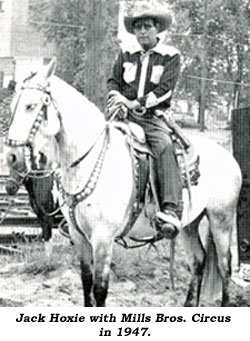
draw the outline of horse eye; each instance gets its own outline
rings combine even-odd
[[[27,104],[26,106],[26,110],[29,111],[31,111],[35,109],[36,105],[37,104]]]

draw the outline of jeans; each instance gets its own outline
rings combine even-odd
[[[155,166],[157,179],[158,189],[157,189],[161,207],[161,209],[168,204],[172,204],[178,207],[179,201],[181,198],[181,190],[182,192],[180,172],[174,152],[173,145],[169,133],[169,131],[164,121],[157,117],[151,112],[147,112],[144,116],[139,116],[133,113],[129,112],[128,119],[133,122],[141,126],[144,130],[147,142],[150,147],[155,158]]]

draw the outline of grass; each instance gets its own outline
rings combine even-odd
[[[147,247],[139,249],[135,249],[127,250],[123,249],[119,246],[115,246],[114,251],[112,265],[112,270],[115,275],[115,280],[120,281],[124,281],[128,279],[131,280],[135,280],[139,278],[144,278],[151,277],[156,267],[156,253],[153,249],[147,253]]]
[[[53,272],[69,268],[78,266],[78,261],[73,248],[70,245],[68,241],[57,235],[54,235],[51,248],[40,242],[27,242],[19,245],[18,249],[23,253],[19,254],[0,254],[0,263],[1,269],[7,269],[10,274],[17,273],[21,274],[36,275],[40,274],[46,276]],[[136,249],[123,249],[120,245],[115,245],[114,249],[111,269],[114,275],[114,281],[125,281],[129,279],[133,281],[149,279],[154,279],[157,275],[157,268],[161,267],[165,267],[165,274],[168,274],[169,262],[169,242],[162,241],[156,244],[157,249],[145,247]]]
[[[118,245],[115,245],[113,254],[110,286],[112,299],[119,304],[131,306],[137,305],[146,306],[156,306],[160,304],[168,306],[182,306],[184,302],[187,292],[190,275],[187,265],[186,256],[179,239],[177,237],[176,250],[176,258],[174,272],[176,290],[172,292],[169,269],[169,257],[170,243],[166,240],[161,241],[156,244],[157,250],[151,248],[149,251],[147,247],[127,250]],[[27,295],[25,303],[12,297],[11,287],[8,297],[0,301],[0,306],[17,306],[21,303],[25,305],[33,304],[42,297],[37,294],[44,295],[45,302],[50,302],[54,297],[56,291],[59,295],[56,302],[66,302],[66,298],[75,305],[81,305],[81,283],[79,275],[74,271],[75,275],[73,280],[71,268],[79,269],[78,261],[74,250],[65,238],[55,234],[53,237],[52,247],[50,251],[42,242],[29,242],[18,245],[23,254],[0,254],[0,270],[3,282],[7,278],[13,280],[16,284],[20,280],[29,285],[31,279],[37,283],[40,283],[39,288],[40,288],[35,297]],[[237,288],[234,284],[231,284],[232,290],[232,306],[250,306],[249,301],[249,289],[244,292],[241,288]]]
[[[170,242],[164,239],[156,244],[157,249],[148,249],[148,247],[127,250],[123,249],[119,246],[115,246],[114,250],[112,268],[114,275],[114,281],[124,281],[129,280],[137,283],[137,287],[141,289],[149,285],[153,285],[160,290],[160,291],[170,287],[170,261],[169,263],[170,255]],[[188,275],[188,270],[187,266],[183,264],[183,255],[184,251],[178,239],[177,238],[176,249],[176,259],[174,269],[174,275],[177,283],[186,282],[186,278]]]
[[[48,255],[45,249],[33,248],[31,252],[30,250],[25,256],[26,260],[22,267],[20,269],[20,273],[22,273],[32,275],[36,275],[41,274],[46,276],[47,275],[51,272],[58,270],[63,266],[65,266],[65,257],[62,257],[62,249],[56,247],[57,251],[54,248],[51,255]],[[65,253],[63,250],[63,254],[67,254],[67,250]]]
[[[56,271],[63,267],[67,267],[73,264],[75,258],[73,256],[72,251],[68,242],[65,243],[61,237],[55,236],[53,238],[52,245],[47,245],[41,242],[25,242],[18,245],[18,249],[21,253],[6,254],[6,252],[0,254],[0,263],[1,269],[7,268],[11,274],[16,273],[23,274],[36,275],[41,274],[46,276],[51,272]]]

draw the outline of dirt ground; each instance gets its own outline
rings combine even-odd
[[[64,307],[81,306],[83,302],[78,262],[74,253],[74,249],[66,238],[54,232],[50,256],[47,252],[45,245],[40,243],[22,244],[17,247],[24,253],[11,255],[2,253],[0,257],[0,307]],[[174,274],[175,278],[175,290],[172,290],[171,285],[169,267],[169,253],[170,243],[165,240],[157,243],[157,250],[145,248],[129,250],[125,250],[120,245],[115,245],[107,303],[108,307],[179,307],[184,305],[189,283],[190,275],[187,265],[185,253],[177,239],[177,248]],[[243,307],[250,306],[250,286],[243,288],[232,281],[230,285],[231,307]],[[211,306],[218,306],[212,302]]]
[[[36,306],[41,307],[62,307],[81,306],[83,301],[78,262],[75,255],[74,249],[66,238],[60,235],[56,230],[49,247],[40,242],[24,243],[16,246],[21,253],[7,253],[1,250],[0,257],[0,307]],[[166,240],[160,241],[157,245],[157,249],[145,247],[140,249],[126,250],[115,244],[107,305],[111,307],[131,307],[135,306],[148,307],[178,307],[183,306],[187,293],[190,276],[186,259],[186,254],[177,238],[175,269],[174,267],[175,285],[175,291],[171,287],[169,264],[169,258],[170,242]],[[243,307],[250,306],[250,286],[241,287],[232,281],[230,285],[231,307]],[[225,130],[214,132],[211,135],[223,145],[230,149],[230,132]]]

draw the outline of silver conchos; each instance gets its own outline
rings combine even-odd
[[[58,185],[59,191],[63,199],[68,206],[72,216],[74,216],[74,209],[78,203],[86,199],[94,190],[98,181],[102,168],[105,157],[106,152],[108,148],[109,138],[108,132],[106,130],[106,134],[104,140],[103,146],[89,179],[87,182],[86,186],[79,192],[75,194],[71,194],[66,191],[65,190],[62,185],[62,180],[60,172],[61,171],[57,169],[53,172],[58,182]]]
[[[43,100],[44,105],[48,106],[51,102],[51,98],[49,94],[45,93],[42,98],[42,102]]]
[[[44,112],[40,111],[36,118],[35,122],[34,122],[29,135],[28,142],[31,143],[32,143],[33,140],[40,126],[43,119],[43,113]]]

